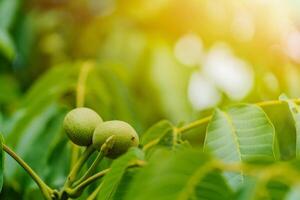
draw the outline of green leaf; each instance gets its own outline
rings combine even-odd
[[[37,81],[30,89],[22,102],[22,106],[17,114],[21,113],[21,117],[13,124],[13,127],[9,134],[7,138],[7,142],[11,147],[16,147],[21,140],[27,129],[31,126],[41,125],[39,124],[34,124],[35,120],[38,120],[38,118],[43,118],[43,114],[48,107],[53,106],[53,103],[56,101],[66,93],[74,90],[77,79],[77,73],[78,67],[71,68],[69,65],[64,64],[64,65],[56,67],[50,70]],[[65,76],[61,76],[62,73]]]
[[[270,180],[266,186],[267,191],[268,189],[268,196],[273,200],[279,200],[284,199],[289,190],[289,186],[284,183],[281,182],[276,180]]]
[[[287,104],[279,104],[277,105],[264,107],[264,110],[268,117],[271,121],[275,129],[276,135],[276,144],[275,155],[282,160],[289,160],[295,158],[296,154],[295,152],[296,138],[295,132],[296,132],[292,114],[290,112]]]
[[[36,184],[32,185],[25,191],[27,192],[24,192],[23,197],[24,200],[40,200],[44,198],[42,195],[42,194],[39,188]]]
[[[174,131],[174,129],[172,125],[169,121],[165,120],[162,120],[151,127],[142,135],[141,144],[143,145],[143,149],[146,153],[147,157],[151,156],[153,152],[155,152],[156,147],[157,148],[163,148],[161,147],[175,149],[178,143],[178,139],[177,135]]]
[[[107,63],[106,65],[102,63],[98,65],[95,69],[95,73],[97,73],[99,79],[102,79],[110,95],[110,98],[113,99],[113,103],[111,104],[111,108],[113,111],[113,116],[110,117],[113,119],[119,119],[127,122],[131,124],[138,132],[141,128],[140,118],[137,114],[138,112],[135,107],[130,91],[128,87],[122,78],[112,70],[113,66],[112,64]]]
[[[252,177],[246,177],[246,180],[248,180],[244,182],[236,193],[235,195],[235,199],[238,200],[252,200],[257,199],[257,189],[258,191],[257,184],[258,186],[257,182],[258,182],[256,178]]]
[[[131,168],[133,169],[128,169],[124,174],[119,184],[113,197],[114,200],[121,200],[125,199],[125,196],[129,189],[131,185],[132,181],[135,176],[141,169],[139,168]]]
[[[46,181],[51,183],[56,180],[52,180],[57,177],[58,171],[64,175],[63,177],[65,177],[66,170],[68,169],[68,152],[64,151],[60,151],[55,160],[50,166],[47,162],[48,155],[52,149],[50,148],[55,141],[55,139],[58,135],[62,135],[62,126],[61,125],[63,120],[64,114],[58,105],[54,104],[45,107],[42,112],[33,118],[27,123],[24,125],[24,129],[21,130],[20,140],[16,147],[14,148],[16,153],[21,157],[45,180],[49,175],[51,179]],[[6,164],[7,169],[6,172],[6,180],[10,183],[16,181],[15,185],[23,188],[21,189],[26,190],[29,185],[32,181],[22,168],[18,167],[14,160],[8,157]],[[60,165],[61,156],[64,156],[63,161],[65,162],[64,166]],[[59,182],[62,183],[62,180]]]
[[[62,96],[67,92],[71,92],[75,93],[76,85],[77,85],[80,63],[65,63],[54,67],[49,70],[37,80],[27,93],[26,92],[25,98],[22,102],[22,106],[33,106],[39,102],[43,101],[47,101],[49,99],[56,99]]]
[[[204,123],[196,127],[186,131],[183,135],[182,133],[181,136],[182,140],[188,140],[191,145],[196,147],[203,146],[206,133],[207,125],[207,123]]]
[[[273,179],[269,181],[266,183],[259,179],[255,177],[246,177],[244,184],[241,185],[240,189],[236,194],[236,198],[234,199],[241,200],[283,200],[289,190],[289,186],[277,180]]]
[[[18,9],[21,2],[20,0],[1,0],[0,3],[0,28],[2,28],[9,29],[12,24]]]
[[[151,143],[155,141],[158,143],[161,138],[168,133],[168,132],[173,130],[172,124],[168,121],[167,120],[163,120],[155,124],[146,131],[142,136],[141,140],[141,144],[144,146]]]
[[[206,151],[210,150],[216,156],[223,161],[229,163],[248,161],[255,159],[274,160],[274,151],[273,153],[275,133],[274,128],[264,112],[260,107],[253,105],[237,105],[229,109],[228,112],[224,112],[218,109],[215,112],[211,121],[208,126],[204,149]],[[231,173],[224,173],[231,185],[236,188],[243,182],[244,178],[242,173]]]
[[[125,199],[128,200],[147,200],[151,199],[160,200],[177,200],[200,199],[223,199],[224,196],[231,196],[226,192],[230,192],[225,188],[229,187],[221,188],[224,186],[222,182],[207,180],[214,176],[213,174],[207,175],[212,169],[209,156],[200,151],[192,149],[184,149],[179,152],[170,151],[165,149],[161,149],[156,151],[146,166],[140,170],[140,172],[135,176],[129,191]],[[221,191],[222,195],[212,194],[216,191]]]
[[[0,131],[0,194],[3,186],[4,167],[4,157],[3,144],[4,140],[1,133]]]
[[[163,42],[159,42],[154,45],[153,50],[151,65],[151,75],[154,82],[154,86],[161,100],[162,107],[165,116],[172,121],[176,123],[184,119],[190,120],[192,111],[191,107],[186,94],[188,85],[187,84],[190,77],[190,72],[183,66],[178,64],[173,55],[172,51],[168,45]]]
[[[0,28],[0,53],[4,55],[7,59],[12,60],[15,56],[15,48],[12,39],[8,33],[8,32]]]
[[[7,59],[11,60],[15,57],[16,53],[15,50],[15,46],[11,37],[9,33],[9,31],[13,22],[15,16],[19,7],[20,0],[1,0],[0,3],[0,54],[3,54]]]
[[[300,108],[296,103],[291,100],[285,95],[284,94],[279,97],[280,100],[287,102],[290,111],[293,117],[294,123],[295,123],[296,133],[296,142],[295,140],[296,146],[296,157],[299,158],[300,156]]]
[[[198,184],[196,188],[195,194],[193,199],[198,200],[218,200],[220,199],[225,200],[229,200],[233,199],[233,193],[231,189],[228,185],[226,181],[220,172],[216,171],[212,171],[207,174]]]
[[[128,166],[132,163],[137,160],[142,160],[144,157],[143,152],[137,148],[131,148],[127,153],[116,160],[113,163],[110,170],[103,180],[101,189],[98,195],[98,200],[106,200],[113,199],[113,197],[122,178],[125,173]]]

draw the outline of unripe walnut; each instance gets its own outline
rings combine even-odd
[[[114,139],[114,142],[112,148],[107,152],[106,156],[110,158],[115,158],[126,152],[130,147],[138,146],[139,142],[139,138],[138,135],[132,126],[131,127],[128,123],[121,121],[116,120],[112,121],[107,121],[102,123],[98,125],[94,132],[93,139],[93,144],[96,149],[100,151],[101,147],[110,136],[114,136],[113,141]]]
[[[92,144],[92,139],[94,131],[97,126],[103,122],[102,118],[94,111],[91,109],[83,107],[79,107],[81,108],[76,108],[72,110],[66,115],[64,120],[63,127],[67,135],[72,142],[80,146],[87,146]]]

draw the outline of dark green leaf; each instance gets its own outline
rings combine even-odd
[[[182,200],[195,199],[205,199],[207,194],[210,198],[207,199],[214,199],[214,197],[218,196],[219,199],[231,195],[223,193],[221,196],[216,195],[209,196],[215,191],[231,192],[225,188],[222,189],[223,185],[221,181],[219,185],[205,179],[207,175],[212,169],[209,156],[208,156],[200,151],[191,149],[184,149],[178,152],[170,151],[163,149],[155,152],[148,163],[134,178],[130,190],[126,196],[125,200],[146,200],[150,199],[161,200],[171,200],[178,199]],[[212,192],[208,192],[209,188],[201,185],[201,181],[208,183],[205,185],[211,184],[212,188]],[[205,193],[200,192],[202,189]]]
[[[200,181],[196,187],[195,195],[194,198],[190,198],[192,199],[199,200],[218,200],[220,199],[225,200],[229,200],[233,199],[233,193],[231,189],[228,185],[226,181],[220,172],[216,171],[211,171],[213,172],[210,172]]]
[[[141,143],[143,146],[148,144],[149,143],[154,141],[155,140],[159,140],[169,131],[173,129],[172,125],[169,121],[165,120],[163,120],[155,124],[151,127],[143,134],[141,139]]]
[[[289,107],[289,109],[293,117],[294,122],[296,131],[295,143],[296,143],[295,147],[296,151],[296,157],[299,158],[300,156],[300,108],[296,103],[291,100],[286,96],[285,95],[281,95],[280,98],[280,100],[286,101]]]
[[[133,169],[128,169],[124,174],[119,184],[113,197],[113,200],[121,200],[125,199],[125,197],[131,186],[132,181],[135,175],[139,172],[140,168],[131,168]]]
[[[4,28],[6,29],[10,28],[11,24],[12,24],[18,9],[21,2],[20,0],[1,0],[0,3],[0,28]]]
[[[142,151],[136,148],[131,148],[127,153],[116,160],[112,163],[111,169],[108,173],[104,178],[102,184],[101,189],[98,195],[98,200],[106,200],[113,199],[114,195],[121,180],[123,176],[126,171],[127,167],[135,161],[138,160],[142,160],[144,156]]]
[[[2,189],[3,184],[4,168],[4,157],[3,144],[4,140],[2,135],[0,131],[0,194]]]
[[[156,146],[157,147],[164,147],[171,148],[175,146],[177,144],[178,140],[177,136],[174,132],[174,130],[172,125],[169,121],[165,120],[164,120],[157,123],[148,129],[143,135],[141,141],[141,143],[146,151],[146,152],[150,152],[149,155],[151,154],[151,149]]]
[[[276,180],[272,180],[270,181],[269,181],[266,187],[266,190],[267,188],[269,198],[273,200],[279,200],[284,199],[289,190],[289,186],[286,184]]]
[[[12,60],[15,56],[15,48],[12,39],[6,30],[0,28],[0,54],[3,54],[7,59]]]

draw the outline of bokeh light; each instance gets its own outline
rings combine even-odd
[[[218,43],[212,47],[208,53],[205,61],[203,65],[203,71],[217,86],[219,88],[227,94],[231,99],[235,100],[239,100],[245,97],[250,91],[252,87],[253,83],[253,73],[250,66],[244,61],[234,56],[230,49],[226,44]]]
[[[174,50],[175,55],[178,60],[178,61],[187,66],[195,66],[201,62],[201,58],[203,57],[203,45],[201,39],[195,34],[190,33],[183,36],[177,41]]]
[[[106,66],[121,77],[129,91],[132,101],[141,106],[144,104],[158,109],[149,109],[140,115],[150,123],[161,117],[172,119],[175,123],[196,118],[215,106],[225,106],[232,102],[254,102],[276,98],[283,92],[293,98],[300,94],[300,28],[299,1],[267,0],[246,0],[242,1],[228,0],[157,0],[153,1],[141,0],[107,0],[99,1],[93,0],[83,1],[31,0],[21,3],[17,0],[5,0],[0,5],[0,47],[3,59],[1,66],[3,74],[13,80],[18,87],[10,96],[18,96],[26,93],[39,78],[43,74],[52,68],[66,63],[90,60]],[[12,114],[15,109],[13,105],[9,110]],[[7,108],[7,104],[3,99],[3,107]]]
[[[193,73],[191,76],[189,83],[188,94],[190,101],[195,109],[200,110],[211,108],[215,106],[219,103],[221,99],[221,95],[219,91],[218,91],[213,82],[210,81],[210,80],[199,73]]]

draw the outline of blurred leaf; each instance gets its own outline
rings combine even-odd
[[[286,101],[289,107],[289,109],[293,117],[294,123],[295,123],[296,133],[296,141],[295,139],[296,147],[296,157],[300,158],[300,109],[298,105],[287,97],[286,95],[281,95],[280,98],[280,100]]]
[[[34,119],[43,113],[46,107],[50,106],[61,97],[75,88],[75,84],[77,80],[77,68],[68,68],[68,65],[62,65],[64,66],[56,67],[49,71],[36,82],[30,89],[22,102],[22,106],[20,110],[22,116],[16,121],[14,125],[7,138],[7,143],[14,147],[18,144],[20,139],[24,133],[31,123],[34,127]],[[65,76],[61,76],[62,73]]]
[[[227,200],[232,200],[233,198],[233,193],[231,189],[228,185],[226,181],[220,172],[216,171],[211,171],[213,172],[210,172],[204,177],[202,181],[200,181],[196,187],[194,197],[190,199],[201,200],[220,200],[218,199]]]
[[[130,189],[125,199],[132,200],[146,200],[151,199],[162,200],[187,199],[214,199],[215,197],[218,199],[222,199],[222,197],[230,197],[230,191],[225,188],[219,188],[225,186],[222,184],[215,184],[216,182],[209,182],[205,179],[207,175],[212,169],[209,156],[197,150],[187,149],[174,153],[164,149],[155,152],[151,159],[145,167],[141,169],[139,173],[135,176]],[[228,194],[222,193],[222,196],[213,195],[214,192],[209,192],[210,188],[213,191],[218,191],[222,190],[229,193]],[[201,187],[201,183],[203,180],[206,184]],[[207,184],[211,184],[211,187],[204,187],[209,185]]]
[[[276,147],[275,151],[276,155],[281,155],[279,156],[281,160],[289,160],[293,158],[295,158],[295,139],[296,141],[295,132],[296,132],[295,127],[293,120],[293,118],[288,108],[287,104],[281,104],[279,105],[269,106],[264,108],[264,110],[268,116],[272,123],[275,129],[276,135],[276,141],[278,145],[274,147]]]
[[[0,104],[4,104],[5,106],[9,108],[11,106],[17,101],[19,100],[18,98],[20,94],[18,82],[17,82],[16,78],[7,74],[1,74],[0,77],[0,92],[1,90],[0,97]]]
[[[195,147],[203,146],[206,133],[207,125],[207,123],[206,123],[194,128],[189,130],[183,134],[181,134],[181,138],[184,140],[188,140],[191,145]]]
[[[138,168],[134,168],[126,170],[120,182],[112,199],[117,200],[121,200],[125,199],[125,197],[127,193],[130,189],[133,178],[137,175],[136,174],[142,169]]]
[[[289,190],[289,186],[286,184],[276,180],[272,180],[267,184],[267,188],[270,198],[270,199],[275,200],[279,200],[284,199]]]
[[[283,200],[289,190],[289,186],[284,183],[280,182],[281,181],[271,179],[266,183],[262,181],[259,181],[258,177],[253,177],[245,176],[245,180],[236,194],[236,199],[239,200]]]
[[[238,191],[236,192],[235,197],[236,200],[258,200],[257,196],[256,198],[257,192],[257,179],[253,177],[245,177],[247,181],[244,181],[242,185],[240,187]]]
[[[0,192],[1,194],[3,184],[4,168],[4,155],[3,144],[4,140],[2,135],[0,131]]]
[[[21,1],[19,0],[1,0],[0,3],[0,28],[3,28],[8,29],[11,25],[12,24],[15,17]]]
[[[4,55],[7,59],[12,60],[15,56],[15,48],[12,39],[8,33],[8,32],[3,29],[0,26],[0,53]]]
[[[30,187],[29,188],[25,193],[23,197],[24,199],[25,200],[40,200],[44,198],[42,195],[41,191],[40,190],[36,184],[35,184]]]
[[[137,160],[142,160],[143,158],[143,152],[140,150],[136,148],[132,148],[127,153],[116,160],[113,163],[110,170],[103,180],[101,189],[98,195],[98,200],[103,200],[114,199],[114,195],[120,182],[121,181],[123,176],[126,171],[127,167],[133,162]],[[116,199],[118,199],[117,197],[116,195]]]
[[[121,78],[121,77],[114,73],[111,68],[113,67],[112,65],[107,63],[105,66],[104,63],[100,63],[100,65],[96,68],[99,80],[100,78],[107,84],[105,85],[110,95],[111,100],[113,97],[113,102],[111,105],[111,114],[112,112],[111,118],[114,119],[118,119],[123,120],[129,123],[139,132],[141,129],[141,125],[139,117],[137,113],[138,113],[133,103],[133,100],[130,94],[128,87]],[[97,91],[100,92],[102,91]]]
[[[26,127],[22,132],[21,136],[20,141],[15,149],[16,153],[24,159],[44,180],[48,173],[51,174],[53,169],[54,171],[59,170],[64,172],[68,166],[66,165],[59,168],[55,165],[51,164],[49,167],[47,164],[47,154],[49,154],[49,146],[54,142],[53,138],[55,138],[57,134],[61,134],[61,126],[64,115],[60,109],[56,104],[51,104],[43,109],[40,115],[35,116]],[[9,170],[6,171],[6,175],[7,181],[14,184],[21,189],[25,191],[32,181],[29,177],[12,159],[8,159],[6,165]],[[64,152],[60,152],[60,155],[65,155]],[[66,164],[68,162],[65,157],[64,160]]]
[[[259,158],[269,160],[274,159],[274,144],[275,132],[271,123],[261,108],[253,105],[237,105],[229,109],[227,113],[217,109],[216,110],[208,126],[204,149],[206,151],[210,150],[216,156],[223,161],[231,163],[234,162],[241,162]],[[225,175],[228,179],[231,185],[236,188],[243,182],[244,178],[242,173],[225,173]]]
[[[86,104],[100,113],[102,117],[106,120],[111,119],[113,114],[111,111],[111,109],[113,101],[113,97],[110,92],[109,88],[106,85],[105,81],[101,78],[100,77],[99,73],[95,73],[93,68],[88,76],[88,78],[86,81]]]
[[[26,92],[25,98],[22,102],[22,106],[34,106],[38,102],[45,101],[50,98],[55,99],[59,99],[57,98],[64,96],[67,92],[71,92],[75,93],[76,86],[80,67],[80,63],[65,63],[54,67],[49,70],[35,82],[27,93]]]
[[[156,149],[165,148],[175,150],[178,148],[178,144],[182,142],[179,140],[178,134],[175,132],[173,127],[170,122],[166,121],[163,121],[159,122],[153,126],[146,132],[142,138],[142,145],[144,143],[143,149],[146,153],[147,158],[151,157],[153,153],[154,151],[155,153]],[[144,137],[147,139],[143,139]]]
[[[286,200],[299,200],[300,198],[300,185],[297,185],[293,186],[287,195],[285,199]]]
[[[14,26],[13,36],[14,40],[15,48],[17,51],[17,55],[14,60],[13,65],[14,69],[21,73],[22,77],[26,77],[29,78],[25,81],[27,82],[32,81],[29,77],[33,77],[31,76],[38,72],[36,70],[34,73],[30,70],[34,68],[36,57],[40,57],[39,55],[35,55],[35,53],[40,49],[35,46],[37,41],[38,35],[37,33],[38,31],[36,27],[35,21],[37,17],[33,15],[28,15],[22,12],[19,12],[17,20]],[[44,67],[44,65],[45,61],[43,60],[42,62]],[[28,70],[23,70],[26,69]]]
[[[165,120],[162,120],[151,127],[143,134],[141,140],[141,144],[144,146],[154,141],[155,140],[159,140],[168,132],[173,130],[173,126],[172,125],[169,121]]]
[[[70,151],[67,147],[68,141],[69,141],[63,132],[64,131],[59,131],[59,133],[53,136],[53,140],[49,145],[48,151],[47,152],[45,165],[47,166],[44,170],[45,177],[45,181],[51,185],[56,186],[60,186],[63,184],[70,168]],[[64,117],[64,115],[63,115],[59,117]]]
[[[183,119],[190,120],[191,118],[191,107],[187,95],[188,79],[190,74],[185,66],[179,65],[172,53],[171,49],[166,43],[162,42],[157,42],[152,52],[152,60],[151,64],[152,70],[150,74],[159,96],[161,100],[162,108],[167,118],[173,121],[176,123]]]

